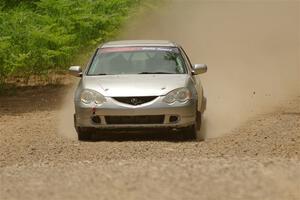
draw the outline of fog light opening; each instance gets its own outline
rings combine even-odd
[[[100,124],[101,122],[101,118],[98,116],[94,116],[91,118],[92,122],[94,122],[96,124]]]
[[[174,123],[178,122],[178,118],[179,120],[178,116],[170,116],[169,121],[170,123]]]

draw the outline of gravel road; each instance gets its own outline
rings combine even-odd
[[[64,93],[65,88],[49,88],[27,89],[20,91],[16,95],[5,97],[0,97],[0,133],[1,137],[0,152],[0,174],[1,178],[0,193],[0,199],[152,199],[275,199],[298,200],[300,195],[300,97],[287,103],[284,107],[278,108],[275,113],[261,115],[233,131],[230,135],[205,141],[200,143],[188,140],[181,133],[130,133],[104,136],[95,138],[95,142],[81,142],[60,137],[57,133],[58,114],[60,109],[58,105]]]
[[[261,200],[300,200],[300,190],[300,52],[300,2],[292,0],[232,1],[228,0],[216,1],[187,1],[173,0],[168,6],[158,11],[150,10],[127,27],[122,37],[128,39],[170,39],[181,43],[191,56],[193,62],[206,62],[209,67],[209,72],[201,77],[209,101],[205,117],[204,130],[210,138],[203,142],[190,141],[183,133],[148,132],[101,134],[94,138],[95,142],[77,142],[70,130],[72,111],[71,96],[68,102],[64,102],[65,96],[70,90],[65,87],[39,87],[18,89],[15,94],[0,96],[0,200],[25,199],[31,200],[40,199],[109,199],[191,199],[220,200],[224,199]]]

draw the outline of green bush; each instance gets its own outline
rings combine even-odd
[[[7,76],[29,76],[33,74],[45,74],[50,70],[52,71],[64,69],[83,48],[103,42],[114,35],[131,9],[139,4],[141,0],[29,0],[25,1],[17,0],[3,0],[0,6],[0,82],[4,80]]]

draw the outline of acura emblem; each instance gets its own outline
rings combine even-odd
[[[137,105],[138,103],[138,99],[136,98],[131,98],[131,100],[130,100],[133,105]]]

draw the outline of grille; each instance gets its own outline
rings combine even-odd
[[[164,120],[164,115],[148,115],[146,116],[105,116],[106,123],[109,124],[163,124]]]
[[[114,97],[113,99],[117,100],[116,101],[131,105],[140,105],[151,101],[157,98],[157,96],[147,96],[143,97]]]

